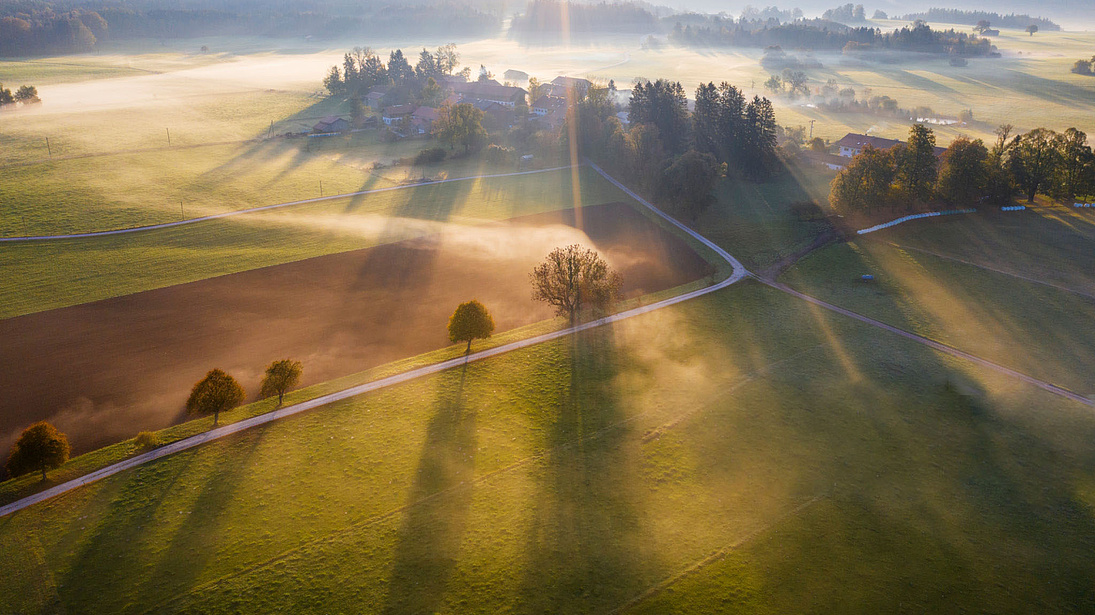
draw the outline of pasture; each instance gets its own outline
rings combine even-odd
[[[821,313],[772,290],[748,283],[666,310],[365,396],[251,431],[120,475],[2,520],[0,544],[17,558],[3,562],[7,612],[68,610],[130,612],[266,612],[279,607],[344,612],[609,612],[678,612],[810,610],[868,612],[978,607],[1003,612],[1068,612],[1089,603],[1093,528],[1091,413],[1034,389],[1013,384],[847,320]],[[957,380],[977,388],[972,396],[961,395],[946,383]]]

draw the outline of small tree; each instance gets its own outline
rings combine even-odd
[[[573,322],[584,308],[588,306],[601,311],[605,310],[616,300],[622,280],[596,252],[576,244],[561,248],[557,248],[548,255],[545,261],[536,267],[530,275],[533,286],[533,299],[545,302],[555,307],[557,315],[566,316]]]
[[[219,421],[219,413],[227,411],[240,405],[245,400],[245,394],[243,389],[235,379],[220,369],[212,369],[202,380],[195,384],[186,403],[186,409],[190,414],[201,415],[215,414],[213,426],[216,427]]]
[[[41,103],[37,90],[34,86],[23,85],[14,93],[14,100],[25,104]]]
[[[298,385],[303,371],[301,362],[288,359],[272,362],[266,369],[260,390],[260,396],[265,399],[274,395],[278,395],[278,406],[282,405],[284,394],[290,389]]]
[[[68,460],[70,449],[66,436],[49,423],[42,420],[25,429],[11,451],[6,466],[8,473],[14,477],[40,470],[44,482],[47,477],[47,470],[58,468]]]
[[[880,209],[888,208],[891,203],[891,186],[896,173],[893,156],[890,151],[876,149],[869,145],[859,155],[855,156],[849,165],[839,172],[831,183],[830,203],[836,211],[844,213],[867,213]]]
[[[1039,31],[1039,29],[1037,25],[1031,25],[1027,26],[1026,30],[1029,34],[1031,37],[1035,33]]]
[[[662,191],[666,199],[674,201],[674,208],[689,215],[694,221],[713,199],[712,193],[719,180],[725,173],[726,164],[719,165],[713,155],[690,150],[674,160],[663,173]]]
[[[466,354],[470,352],[471,343],[475,339],[489,338],[495,327],[491,314],[483,304],[476,300],[472,300],[459,305],[449,319],[448,328],[450,341],[454,343],[463,341],[467,342]]]
[[[960,137],[952,143],[943,156],[937,184],[937,192],[940,197],[953,205],[962,205],[974,203],[988,192],[990,167],[988,150],[980,139],[972,141],[964,137]]]
[[[901,151],[900,158],[895,154],[898,182],[908,197],[921,201],[926,201],[931,197],[931,193],[937,177],[937,160],[935,156],[935,145],[936,141],[933,132],[922,124],[916,124],[911,127],[907,146]]]

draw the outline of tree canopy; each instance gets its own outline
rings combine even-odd
[[[481,339],[490,337],[495,327],[491,314],[483,304],[477,300],[472,300],[459,305],[450,318],[448,324],[448,330],[450,341],[456,343],[463,341],[467,342],[466,352],[470,352],[471,343],[475,339]]]
[[[219,413],[238,407],[246,397],[243,388],[234,378],[223,371],[215,368],[207,373],[203,379],[195,384],[186,403],[186,409],[190,414],[201,415],[214,414],[214,427],[219,423]]]
[[[6,470],[13,478],[31,472],[41,471],[42,480],[46,480],[47,470],[58,468],[69,459],[70,448],[66,436],[49,423],[43,421],[35,423],[24,430],[12,449],[6,464]]]
[[[458,145],[463,146],[465,153],[482,145],[487,135],[482,123],[484,115],[482,111],[470,104],[464,103],[453,105],[447,105],[440,107],[438,120],[434,122],[433,133],[437,138],[454,149]]]
[[[617,298],[622,280],[594,250],[575,244],[553,250],[540,265],[536,267],[530,275],[533,288],[532,296],[534,300],[545,302],[554,307],[557,315],[567,316],[573,323],[583,310],[588,308],[598,311],[606,311]]]
[[[301,362],[288,359],[282,359],[271,363],[266,369],[260,388],[260,397],[266,398],[278,395],[278,405],[282,405],[284,394],[289,390],[299,384],[303,369]]]

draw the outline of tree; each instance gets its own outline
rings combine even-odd
[[[1041,191],[1052,176],[1056,168],[1058,160],[1057,135],[1053,131],[1043,128],[1038,128],[1015,138],[1008,159],[1008,168],[1019,187],[1028,198],[1028,202],[1033,202],[1037,193]]]
[[[533,288],[532,299],[545,302],[554,307],[558,316],[567,316],[572,323],[586,306],[601,311],[608,309],[617,297],[622,280],[596,252],[576,244],[553,250],[540,265],[536,267],[530,275]]]
[[[935,156],[935,137],[932,130],[921,124],[916,124],[911,127],[908,142],[901,154],[899,159],[895,160],[897,167],[897,177],[898,183],[908,197],[921,201],[927,201],[931,196],[931,192],[937,177],[937,160]]]
[[[298,385],[303,371],[302,362],[284,359],[273,362],[266,368],[264,377],[261,384],[260,397],[265,399],[274,395],[278,395],[278,406],[282,405],[284,394],[290,389]]]
[[[387,73],[397,86],[403,83],[407,80],[412,79],[415,75],[414,70],[405,58],[403,53],[399,48],[390,53],[389,61],[387,67]]]
[[[1070,127],[1054,141],[1057,148],[1057,158],[1058,162],[1052,185],[1054,196],[1070,199],[1079,194],[1084,194],[1091,179],[1093,154],[1091,147],[1087,146],[1087,135],[1082,131]]]
[[[450,43],[446,45],[438,47],[435,53],[435,57],[438,68],[443,75],[451,75],[456,66],[459,65],[459,55],[455,43]]]
[[[243,389],[235,379],[220,369],[212,369],[202,380],[195,384],[185,406],[189,414],[203,415],[214,414],[214,422],[212,426],[216,427],[219,421],[219,413],[230,410],[240,405],[245,400],[245,394]]]
[[[434,122],[433,132],[436,137],[449,145],[452,150],[458,145],[462,145],[466,154],[474,147],[480,146],[488,134],[482,125],[484,115],[482,111],[467,103],[460,103],[455,105],[444,105],[439,111],[439,118]]]
[[[831,183],[830,203],[835,210],[846,213],[860,213],[869,212],[888,207],[890,203],[891,186],[896,172],[893,157],[889,151],[876,149],[869,145],[846,167],[840,171]]]
[[[14,104],[15,100],[10,89],[4,88],[2,83],[0,83],[0,106],[5,105]]]
[[[13,477],[37,471],[41,472],[43,482],[47,479],[47,470],[58,468],[69,459],[70,448],[67,437],[48,422],[42,421],[33,424],[24,430],[12,449],[6,464],[7,472]]]
[[[495,327],[491,314],[483,304],[476,300],[472,300],[459,305],[449,319],[448,326],[450,341],[454,343],[467,341],[466,353],[470,353],[471,342],[475,339],[489,338]]]
[[[415,66],[415,71],[416,75],[420,81],[424,81],[425,79],[440,76],[441,72],[437,60],[433,54],[424,48],[420,54],[419,60]]]
[[[990,21],[982,19],[978,21],[973,30],[979,34],[983,33],[986,30],[990,29],[991,25]]]
[[[341,72],[338,66],[334,65],[330,69],[323,81],[324,87],[333,95],[341,94],[345,92],[345,82],[343,81]]]
[[[1029,34],[1031,37],[1035,33],[1039,31],[1039,29],[1037,25],[1032,24],[1027,27],[1026,30]]]
[[[975,203],[986,194],[989,182],[989,152],[980,139],[972,141],[964,137],[960,137],[952,143],[943,156],[936,191],[941,198],[954,205],[962,205]]]
[[[745,108],[743,116],[743,136],[741,146],[741,167],[746,176],[755,181],[763,180],[771,174],[776,164],[777,125],[773,108],[769,99],[756,96]]]
[[[14,93],[14,100],[21,103],[26,104],[38,103],[41,102],[36,89],[34,86],[23,85]]]
[[[775,95],[777,95],[783,92],[783,80],[777,75],[771,75],[769,79],[765,82],[764,87],[770,92]]]
[[[720,177],[724,175],[725,165],[720,165],[713,155],[691,150],[676,158],[663,173],[662,189],[666,197],[674,202],[677,209],[690,215],[693,221],[712,200],[712,193]]]
[[[686,95],[680,83],[659,79],[652,83],[639,83],[634,86],[629,104],[629,119],[632,124],[640,124],[647,123],[656,126],[667,149],[673,153],[683,152],[687,147],[690,137]]]
[[[788,86],[790,94],[794,95],[796,92],[800,91],[805,95],[809,95],[809,88],[807,85],[807,76],[805,72],[800,70],[793,70],[788,68],[783,71],[782,82]]]

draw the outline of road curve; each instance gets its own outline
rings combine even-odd
[[[395,186],[313,198],[274,204],[239,210],[173,222],[111,230],[72,234],[12,237],[0,238],[0,242],[23,242],[88,238],[133,233],[181,226],[240,215],[292,206],[321,202],[325,201],[394,191],[455,182],[483,179],[502,178],[551,172],[572,168],[573,165],[536,170],[435,180]]]
[[[1,507],[0,518],[7,515],[83,486],[154,460],[242,431],[328,404],[470,363],[482,360],[651,312],[717,291],[736,283],[750,274],[738,260],[712,242],[672,218],[607,174],[598,166],[588,163],[594,170],[645,207],[713,250],[732,267],[731,275],[719,283],[667,299],[554,332],[507,344],[412,370],[315,398],[201,433],[111,465]]]

